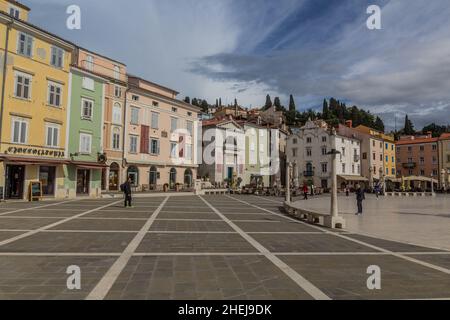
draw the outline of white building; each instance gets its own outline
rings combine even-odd
[[[331,155],[327,154],[334,149],[341,153],[337,155],[336,168],[336,172],[338,176],[338,185],[342,188],[348,185],[351,187],[359,181],[367,180],[361,176],[360,157],[360,140],[337,135],[332,135],[326,123],[321,120],[317,121],[309,121],[300,129],[298,133],[288,137],[287,144],[287,158],[289,162],[293,163],[295,168],[294,173],[297,176],[293,178],[300,187],[305,183],[327,190],[331,187]]]
[[[203,179],[207,179],[213,184],[218,185],[222,185],[234,178],[243,181],[244,177],[245,152],[245,134],[242,127],[233,120],[222,120],[215,119],[203,122],[203,160],[199,167],[199,176]]]

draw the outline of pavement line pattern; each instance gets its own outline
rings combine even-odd
[[[241,236],[245,239],[256,249],[260,252],[270,261],[282,271],[301,288],[313,298],[317,300],[332,300],[327,295],[302,276],[276,256],[252,237],[246,233],[234,223],[230,220],[217,209],[201,196],[198,197],[206,204],[227,223],[231,227]]]
[[[86,298],[86,300],[103,300],[106,296],[121,273],[126,266],[138,247],[149,230],[156,219],[159,213],[167,202],[171,196],[167,196],[147,221],[145,224],[125,249],[120,256],[110,268],[95,287],[89,294]]]
[[[351,241],[379,251],[387,253],[398,258],[412,262],[447,274],[450,274],[450,269],[442,267],[423,261],[410,257],[400,253],[396,253],[386,249],[355,239],[349,237],[335,232],[330,232],[321,228],[290,217],[285,216],[267,209],[263,208],[242,200],[227,195],[225,196],[240,202],[265,211],[273,214],[302,224],[307,225],[316,229],[321,230],[327,234],[333,235],[337,237]]]
[[[438,250],[445,251],[448,249],[441,247],[439,247],[431,246],[427,244],[426,245],[409,241],[403,241],[396,239],[390,238],[385,236],[381,237],[376,235],[364,232],[358,231],[358,233],[357,233],[349,231],[347,232],[341,232],[341,234],[346,234],[351,235],[351,234],[367,236],[367,237],[371,237],[384,240],[396,242],[400,242],[404,244],[407,244],[415,246],[425,246],[428,248]],[[251,196],[257,199],[261,199],[267,201],[275,203],[276,203],[281,205],[285,203],[282,201],[271,200],[261,196]],[[352,214],[354,213],[350,213],[348,214]]]
[[[18,240],[21,239],[31,236],[35,234],[52,228],[62,224],[70,221],[99,210],[109,207],[118,203],[122,201],[123,200],[121,200],[93,209],[68,218],[66,218],[57,222],[41,227],[31,231],[25,233],[2,241],[0,241],[0,246],[2,246]]]
[[[35,207],[25,208],[15,210],[1,213],[0,216],[1,216],[14,213],[26,211],[36,209],[40,209],[58,205],[72,202],[77,201],[76,199],[74,200],[70,200],[61,202],[53,203],[45,205]]]

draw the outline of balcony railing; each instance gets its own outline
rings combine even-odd
[[[314,175],[314,171],[304,171],[303,174],[304,177],[313,177]]]
[[[403,168],[408,169],[412,169],[416,167],[418,165],[414,162],[407,162],[409,163],[404,163],[402,164]]]

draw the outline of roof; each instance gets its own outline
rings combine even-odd
[[[177,95],[180,93],[172,89],[158,84],[142,78],[138,76],[133,76],[135,75],[128,74],[129,79],[130,78],[133,78],[139,81],[142,81],[151,85],[155,86],[159,88],[173,93],[176,95]]]
[[[5,1],[11,3],[11,4],[26,10],[28,11],[32,10],[30,8],[23,4],[17,1],[13,0],[7,0]]]
[[[449,139],[450,139],[450,133],[443,133],[439,138],[440,140]]]
[[[400,140],[396,142],[396,146],[405,145],[421,144],[428,143],[433,143],[438,142],[439,138],[416,138],[418,139],[410,140]]]

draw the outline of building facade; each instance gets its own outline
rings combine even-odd
[[[439,167],[438,138],[432,138],[431,134],[424,136],[403,136],[396,144],[397,168],[397,173],[399,177],[405,177],[414,176],[430,178],[432,175],[434,179],[439,179]]]
[[[0,39],[1,83],[0,120],[1,124],[0,137],[0,168],[1,174],[0,183],[3,199],[28,199],[30,182],[41,181],[44,196],[61,198],[67,195],[65,184],[65,172],[68,161],[68,146],[67,139],[69,83],[70,66],[74,45],[54,35],[44,31],[27,23],[28,9],[14,1],[0,0],[0,10],[11,9],[11,15],[0,12]]]
[[[129,75],[128,79],[129,87],[127,91],[126,104],[125,127],[126,137],[124,143],[125,157],[124,157],[126,168],[123,179],[130,177],[137,190],[162,190],[166,188],[173,189],[183,187],[188,189],[193,187],[193,183],[197,176],[197,136],[199,108],[185,103],[176,99],[178,92],[143,79]]]
[[[269,129],[252,123],[244,123],[242,124],[245,134],[245,164],[242,184],[245,185],[253,184],[260,185],[269,186],[270,182],[270,134]]]
[[[224,120],[215,119],[203,122],[203,158],[199,167],[199,177],[210,182],[214,185],[224,185],[234,179],[235,181],[240,180],[242,186],[244,181],[245,151],[245,146],[246,140],[245,133],[242,127],[232,119]]]
[[[439,159],[439,169],[440,177],[439,179],[441,188],[446,191],[450,189],[450,133],[445,133],[440,136],[438,145]]]
[[[71,87],[69,115],[68,154],[70,160],[65,177],[65,184],[68,191],[68,197],[73,198],[83,196],[100,197],[102,189],[101,185],[102,171],[105,166],[106,158],[103,153],[103,132],[102,128],[104,120],[104,93],[107,80],[77,67],[72,67],[70,78]]]
[[[298,133],[290,136],[287,141],[287,157],[288,161],[294,164],[294,179],[297,185],[301,186],[305,184],[321,188],[327,191],[331,186],[331,176],[332,172],[330,151],[336,150],[341,153],[337,155],[335,171],[338,177],[338,185],[342,188],[366,181],[367,179],[361,177],[360,152],[361,145],[359,140],[340,135],[333,135],[325,122],[321,120],[309,121],[300,129]]]
[[[102,169],[101,185],[101,189],[105,191],[119,191],[120,184],[124,182],[125,170],[125,165],[123,161],[124,155],[124,134],[125,103],[127,87],[127,73],[126,65],[120,62],[88,50],[83,48],[77,48],[74,63],[80,69],[107,80],[104,92],[102,135],[103,133],[103,151],[106,158],[106,167]]]

